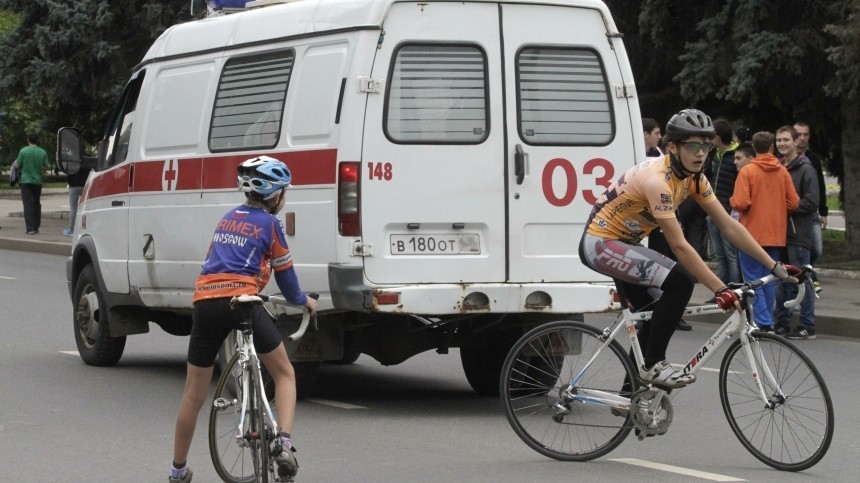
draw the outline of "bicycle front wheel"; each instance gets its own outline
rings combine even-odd
[[[568,321],[561,321],[542,325],[528,332],[515,343],[505,361],[502,372],[500,390],[507,420],[515,432],[529,447],[550,458],[569,461],[586,461],[605,455],[623,442],[632,428],[628,411],[612,411],[608,405],[593,402],[564,400],[562,393],[573,377],[580,373],[602,344],[599,331],[585,324]],[[574,388],[590,389],[629,398],[638,386],[638,380],[629,357],[617,341],[613,342],[601,351]]]
[[[242,394],[244,373],[238,363],[238,354],[234,354],[225,367],[217,384],[209,420],[209,446],[211,458],[216,471],[223,481],[233,483],[247,483],[255,481],[255,458],[247,435],[251,433],[251,401],[245,411],[245,418],[240,433],[242,437],[237,438],[237,429],[242,412]]]
[[[818,370],[806,355],[790,342],[773,334],[756,332],[749,336],[756,372],[751,366],[739,339],[728,348],[721,365],[719,388],[722,406],[732,430],[746,448],[759,460],[776,469],[786,471],[800,471],[812,467],[826,454],[832,439],[834,428],[834,410],[828,389]],[[772,407],[766,407],[761,398],[756,380],[760,381]],[[773,376],[778,388],[772,384],[767,371]]]
[[[251,439],[252,447],[256,455],[255,462],[257,476],[262,483],[267,483],[274,480],[270,463],[270,444],[269,429],[266,423],[264,407],[264,401],[265,395],[260,389],[263,385],[262,375],[259,369],[259,361],[255,356],[251,356],[250,362],[254,383],[250,387],[252,406],[251,431]]]

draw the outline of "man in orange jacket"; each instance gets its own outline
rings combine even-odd
[[[778,258],[780,250],[786,246],[787,226],[787,214],[795,210],[800,202],[788,171],[772,153],[775,136],[771,133],[763,131],[753,135],[752,146],[756,155],[749,164],[741,168],[735,183],[734,193],[730,200],[731,207],[740,214],[740,222],[771,257]],[[756,289],[753,311],[756,324],[763,331],[774,332],[773,314],[775,307],[775,284],[770,284]],[[771,268],[763,265],[755,259],[741,252],[739,258],[744,280],[749,281],[768,275]],[[744,156],[744,150],[749,148],[738,148],[735,157]]]

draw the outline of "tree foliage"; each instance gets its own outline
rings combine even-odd
[[[0,10],[17,14],[18,26],[0,38],[0,97],[3,110],[8,112],[6,126],[7,144],[10,137],[20,138],[24,128],[39,127],[42,131],[52,133],[60,126],[75,126],[82,129],[86,138],[94,141],[132,69],[140,60],[153,40],[169,26],[188,18],[188,0],[145,1],[141,0],[0,0]]]

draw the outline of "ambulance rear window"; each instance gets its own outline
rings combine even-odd
[[[395,53],[389,78],[384,121],[384,131],[391,142],[407,144],[479,144],[488,136],[488,97],[486,55],[479,47],[472,45],[435,43],[431,44],[405,44],[400,46]]]
[[[292,49],[262,54],[234,57],[226,62],[218,86],[209,134],[209,147],[211,151],[244,150],[274,147],[278,143],[288,85],[293,66],[295,53]]]
[[[550,47],[532,47],[521,49],[516,58],[519,132],[526,144],[539,145],[608,145],[614,137],[614,120],[605,71],[596,51],[582,48]]]

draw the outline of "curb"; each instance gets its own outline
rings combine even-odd
[[[860,324],[855,320],[832,316],[815,314],[815,327],[817,335],[822,335],[853,338],[860,338]],[[726,314],[706,314],[708,315],[690,316],[683,318],[689,322],[700,322],[710,324],[722,324],[726,319]],[[792,314],[791,322],[792,326],[796,326],[799,322],[799,314]],[[796,343],[804,341],[791,341]]]
[[[71,256],[71,247],[70,243],[55,242],[34,240],[27,238],[10,238],[0,237],[0,249],[16,250],[21,251],[26,251],[36,253]]]

